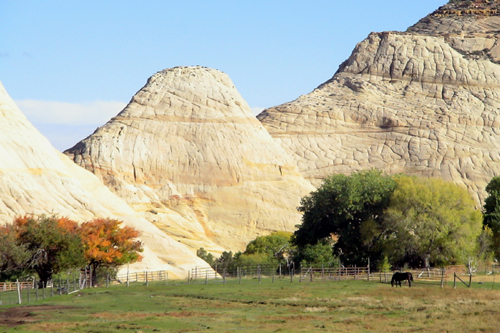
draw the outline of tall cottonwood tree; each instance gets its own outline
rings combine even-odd
[[[397,186],[390,199],[390,204],[383,217],[381,232],[384,236],[383,243],[385,250],[391,261],[397,264],[408,263],[412,266],[423,266],[465,263],[468,257],[473,257],[477,248],[477,240],[481,232],[482,213],[475,208],[475,202],[466,190],[453,183],[435,178],[427,178],[397,175],[395,179]]]
[[[392,178],[378,170],[372,170],[356,172],[349,176],[340,174],[327,177],[318,189],[302,199],[298,211],[303,212],[302,223],[294,234],[293,243],[300,247],[304,247],[308,244],[312,245],[334,236],[337,240],[333,247],[334,254],[338,256],[345,265],[366,265],[369,257],[373,263],[381,256],[381,251],[377,246],[380,232],[374,232],[370,230],[378,230],[382,220],[383,213],[389,204],[389,200],[395,188],[396,184]]]

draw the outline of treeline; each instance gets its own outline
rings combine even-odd
[[[369,263],[372,269],[442,266],[456,264],[472,266],[481,261],[491,261],[500,255],[500,177],[493,178],[486,188],[488,196],[482,211],[476,208],[476,203],[464,188],[441,179],[410,176],[402,174],[390,176],[378,170],[355,172],[351,175],[332,175],[324,180],[322,186],[302,199],[298,210],[303,213],[302,222],[293,234],[280,232],[257,238],[248,244],[244,252],[225,252],[217,259],[203,249],[198,250],[198,255],[215,267],[243,266],[249,264],[289,264],[326,265],[365,266]]]
[[[266,236],[259,236],[248,244],[244,252],[240,252],[234,253],[230,251],[224,251],[221,256],[217,258],[203,248],[201,248],[197,251],[197,255],[204,260],[213,268],[221,274],[225,271],[230,274],[235,273],[237,268],[254,267],[258,265],[279,267],[281,265],[283,273],[287,273],[290,268],[297,268],[300,263],[304,265],[325,266],[325,267],[338,265],[338,259],[333,255],[332,248],[333,242],[327,241],[299,248],[292,243],[292,233],[282,231],[278,231]]]
[[[96,283],[97,275],[102,269],[114,269],[123,264],[136,262],[141,260],[142,244],[137,238],[140,232],[127,226],[121,227],[122,221],[108,218],[99,218],[79,224],[74,221],[64,217],[41,215],[42,216],[26,215],[15,218],[13,222],[0,226],[0,280],[13,279],[35,273],[39,276],[39,287],[43,288],[52,279],[53,275],[75,268],[91,268],[93,282]]]

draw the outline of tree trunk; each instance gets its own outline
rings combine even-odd
[[[97,273],[100,266],[100,263],[98,262],[93,262],[92,264],[91,262],[92,270],[92,277],[91,275],[92,286],[97,286],[98,283],[97,278]]]
[[[424,258],[424,264],[425,268],[430,268],[430,255],[428,254],[426,254]]]
[[[43,288],[46,287],[48,282],[51,281],[52,277],[52,272],[49,271],[42,268],[38,269],[36,269],[36,271],[40,279],[38,282],[38,286],[39,288]]]

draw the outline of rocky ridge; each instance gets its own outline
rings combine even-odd
[[[141,231],[141,239],[145,248],[143,261],[129,266],[131,271],[158,270],[168,270],[172,278],[185,278],[187,270],[197,266],[207,266],[204,262],[185,246],[167,236],[151,223],[140,216],[122,200],[115,195],[92,174],[76,165],[66,156],[57,151],[32,125],[19,110],[0,82],[0,148],[0,188],[0,223],[11,222],[15,216],[27,214],[55,214],[68,217],[80,222],[99,217],[109,217],[121,220],[126,224]]]
[[[296,209],[301,197],[314,189],[299,173],[292,160],[274,140],[255,117],[226,74],[212,69],[200,67],[176,67],[156,73],[132,99],[126,108],[87,138],[64,152],[77,164],[94,173],[114,192],[168,235],[194,249],[202,247],[216,253],[225,250],[242,250],[246,244],[257,236],[277,230],[294,230],[294,226],[300,222],[300,216]]]
[[[448,5],[420,21],[405,32],[372,33],[357,45],[350,57],[341,65],[333,77],[310,93],[290,102],[263,111],[258,117],[270,133],[294,158],[301,173],[317,187],[325,176],[334,173],[346,173],[376,167],[391,173],[405,172],[409,174],[444,178],[466,186],[479,203],[485,194],[484,189],[489,180],[500,173],[500,133],[498,129],[500,122],[500,65],[496,63],[500,58],[498,32],[500,28],[499,16],[475,12],[455,14],[442,11],[459,8],[460,3]]]

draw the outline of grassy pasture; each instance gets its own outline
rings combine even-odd
[[[469,289],[457,284],[457,290],[447,285],[443,289],[435,285],[416,284],[411,287],[391,288],[390,284],[361,281],[319,282],[292,282],[286,279],[273,282],[263,279],[261,284],[249,279],[240,284],[236,281],[229,281],[225,285],[221,283],[187,285],[171,283],[167,286],[159,284],[122,286],[88,289],[69,295],[57,296],[26,305],[5,305],[0,307],[0,332],[196,332],[205,331],[230,332],[369,332],[500,332],[500,286],[495,285],[492,291],[492,282],[476,283]]]

